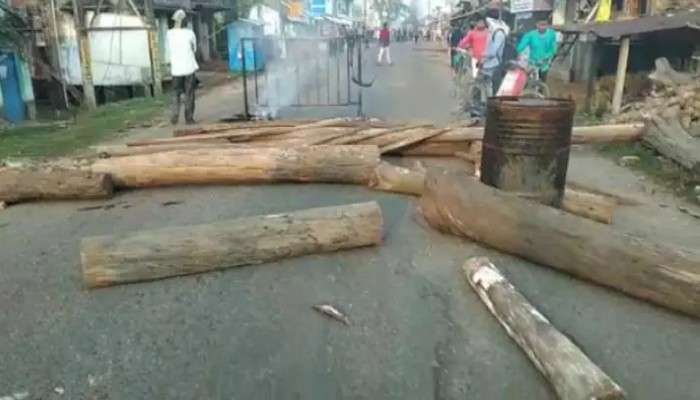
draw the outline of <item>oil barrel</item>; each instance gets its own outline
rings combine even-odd
[[[557,207],[561,205],[565,187],[570,149],[575,104],[573,100],[556,98],[492,97],[487,102],[486,122],[481,165],[481,182],[507,191],[511,191],[540,202]]]

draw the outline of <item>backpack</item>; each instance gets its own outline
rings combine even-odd
[[[514,38],[511,36],[505,36],[504,46],[501,58],[499,58],[499,65],[502,66],[507,62],[516,59],[517,55],[516,46],[514,42]],[[505,30],[499,28],[494,31],[491,37],[492,40],[499,31],[505,35]]]

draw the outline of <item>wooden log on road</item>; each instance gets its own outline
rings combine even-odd
[[[210,133],[164,138],[143,140],[128,142],[127,146],[168,145],[178,143],[205,142],[241,142],[250,141],[252,138],[259,137],[284,134],[294,131],[296,127],[266,127],[260,128],[240,129],[226,132]]]
[[[644,141],[653,147],[660,153],[666,157],[676,162],[696,175],[700,175],[700,140],[689,135],[682,127],[679,121],[669,122],[655,116],[652,119],[651,126],[643,138]]]
[[[641,138],[645,129],[644,124],[639,123],[635,124],[623,124],[609,125],[583,126],[573,127],[572,138],[572,144],[578,144],[637,141]],[[442,134],[430,139],[430,143],[473,141],[483,139],[483,127],[463,127],[449,130]]]
[[[0,168],[0,200],[9,204],[25,201],[38,200],[61,200],[84,199],[97,199],[110,197],[113,192],[113,186],[110,177],[102,173],[95,173],[75,169],[46,169],[48,170],[21,168]]]
[[[264,263],[286,258],[380,244],[382,240],[383,224],[381,211],[376,201],[340,206],[316,208],[280,214],[258,216],[187,227],[176,227],[110,236],[100,236],[84,238],[81,244],[81,259],[84,282],[90,288],[158,279],[219,269]]]
[[[413,168],[400,167],[386,162],[381,162],[375,170],[375,173],[370,183],[370,187],[379,190],[421,196],[424,189],[425,173],[425,169],[421,166]]]
[[[557,209],[519,198],[515,195],[487,186],[464,174],[446,173],[431,170],[426,179],[425,192],[420,202],[422,212],[429,223],[437,229],[475,240],[497,249],[614,289],[673,310],[700,317],[700,252],[669,245],[650,238],[636,237],[620,230],[563,212]]]
[[[467,260],[463,267],[467,281],[491,313],[553,387],[560,400],[613,400],[626,398],[623,389],[590,360],[571,340],[559,331],[519,292],[487,258],[478,257]]]
[[[613,213],[617,205],[613,199],[599,194],[573,189],[567,186],[562,200],[561,208],[571,213],[591,219],[600,222],[607,224],[612,224]]]
[[[305,120],[289,119],[291,120],[273,121],[257,121],[247,122],[221,123],[209,124],[198,126],[179,129],[174,130],[173,136],[177,137],[195,135],[200,135],[210,133],[216,133],[232,131],[243,129],[268,128],[275,127],[294,127],[305,124],[314,122],[314,120]]]
[[[190,150],[181,150],[151,154],[102,159],[95,161],[91,168],[93,172],[110,174],[118,187],[131,188],[196,184],[229,184],[252,183],[294,182],[342,183],[367,184],[373,176],[375,168],[380,163],[380,155],[377,146],[310,146],[293,148],[277,148],[273,147]]]

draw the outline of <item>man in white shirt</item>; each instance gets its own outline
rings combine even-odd
[[[185,96],[185,122],[192,125],[194,122],[193,116],[195,108],[195,89],[197,85],[197,80],[195,73],[199,68],[195,57],[196,47],[196,38],[193,31],[183,27],[183,22],[186,17],[186,13],[181,9],[175,12],[172,17],[175,26],[167,32],[167,44],[169,49],[171,69],[175,96],[172,112],[171,120],[172,124],[177,124],[179,119],[181,99],[183,92]]]

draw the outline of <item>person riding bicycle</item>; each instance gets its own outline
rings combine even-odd
[[[472,29],[462,38],[457,47],[463,50],[470,50],[471,57],[472,77],[477,78],[478,69],[477,65],[483,60],[489,40],[490,33],[486,28],[486,24],[483,19],[479,19],[476,23],[473,29]]]
[[[549,22],[542,20],[537,22],[535,29],[525,34],[520,41],[516,48],[518,55],[522,55],[526,50],[529,51],[528,60],[530,65],[539,69],[539,76],[541,81],[545,82],[552,61],[557,51],[556,34],[554,30],[549,27]]]

